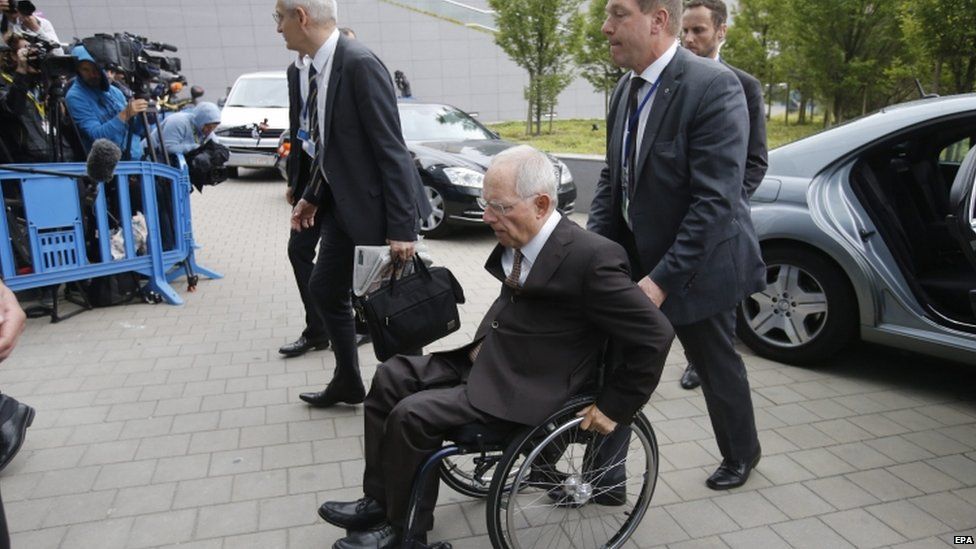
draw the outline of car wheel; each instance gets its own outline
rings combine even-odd
[[[825,257],[809,250],[774,247],[764,251],[763,257],[766,264],[767,288],[748,297],[739,305],[737,331],[741,340],[760,356],[787,363],[810,365],[823,361],[841,349],[856,335],[857,323],[856,297],[844,273]]]
[[[424,185],[425,195],[430,205],[432,212],[427,218],[421,221],[421,233],[426,236],[432,238],[439,238],[445,236],[450,233],[450,228],[447,223],[445,202],[442,194],[436,189],[430,186]]]
[[[235,178],[235,179],[239,177],[239,171],[238,167],[226,167],[226,172],[228,177],[231,178]]]

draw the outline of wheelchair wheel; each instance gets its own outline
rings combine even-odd
[[[492,546],[506,549],[623,547],[639,525],[650,503],[657,479],[658,465],[658,449],[653,429],[644,415],[638,414],[631,426],[622,426],[609,437],[578,429],[582,419],[575,416],[576,412],[594,401],[591,397],[574,401],[549,418],[545,423],[512,442],[496,469],[487,502],[487,523]]]
[[[458,493],[475,498],[483,498],[487,497],[493,474],[497,464],[502,458],[502,451],[483,454],[462,454],[446,457],[441,461],[440,470],[440,478],[451,488]]]

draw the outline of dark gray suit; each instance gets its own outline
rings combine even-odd
[[[303,198],[321,209],[321,241],[318,258],[309,280],[309,287],[318,311],[325,323],[335,354],[336,368],[330,392],[352,398],[362,396],[350,295],[352,283],[354,247],[358,245],[383,245],[388,240],[415,241],[419,230],[419,220],[429,214],[429,204],[425,199],[418,172],[403,140],[393,85],[386,67],[373,53],[360,42],[340,36],[334,54],[327,90],[324,121],[321,127],[318,153],[325,178],[314,178],[302,194]]]
[[[608,377],[596,403],[599,409],[616,422],[628,424],[657,386],[674,334],[666,318],[630,280],[627,256],[622,248],[562,218],[546,242],[520,291],[504,286],[481,323],[473,343],[458,350],[421,357],[396,356],[379,367],[365,402],[365,451],[364,492],[384,505],[391,523],[402,526],[414,473],[426,457],[442,445],[444,433],[457,426],[500,419],[522,424],[538,424],[581,389],[599,365],[606,337],[613,335],[623,361]],[[418,525],[430,530],[436,494],[436,477],[418,511]],[[501,282],[506,278],[501,265],[502,247],[498,245],[486,263],[486,269]],[[480,351],[472,365],[469,351],[480,342]]]
[[[724,66],[679,48],[674,58],[664,70],[653,102],[637,156],[635,184],[629,208],[632,232],[621,215],[621,153],[627,106],[620,101],[629,91],[629,74],[621,80],[613,97],[608,118],[607,164],[602,173],[590,212],[589,229],[624,244],[630,254],[635,280],[647,275],[668,294],[661,309],[671,321],[690,358],[700,369],[704,394],[719,448],[725,460],[748,461],[759,450],[745,366],[733,347],[734,308],[742,298],[764,288],[764,269],[742,184],[747,148],[749,122],[745,96],[736,76]]]

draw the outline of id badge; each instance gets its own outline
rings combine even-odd
[[[307,141],[311,138],[310,137],[309,133],[304,129],[299,129],[296,134],[298,138],[299,139],[303,141]]]

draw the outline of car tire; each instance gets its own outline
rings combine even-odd
[[[235,178],[235,179],[239,177],[239,171],[238,167],[226,167],[226,171],[228,178]]]
[[[780,362],[810,366],[823,362],[847,345],[857,333],[857,300],[849,281],[841,269],[823,255],[801,248],[771,247],[764,250],[763,258],[767,266],[767,289],[756,293],[743,300],[737,311],[737,334],[746,345],[760,356]]]
[[[435,188],[424,184],[424,191],[432,210],[431,216],[421,221],[421,232],[425,237],[434,238],[441,238],[447,236],[451,231],[451,227],[447,224],[446,205],[443,195]]]

